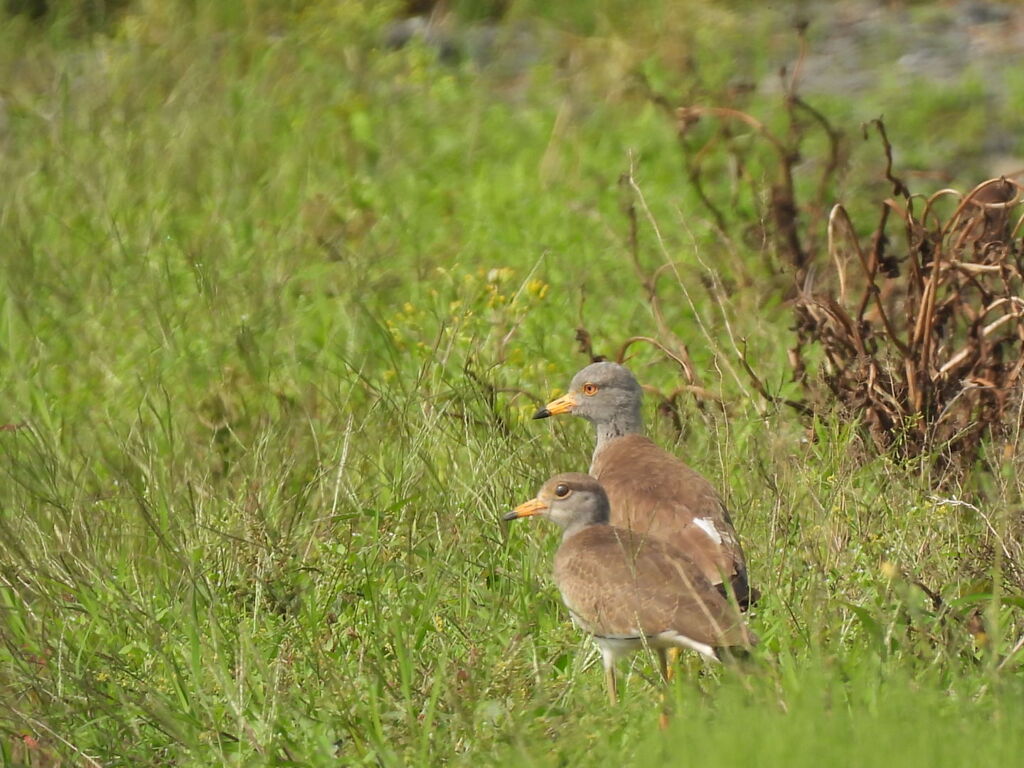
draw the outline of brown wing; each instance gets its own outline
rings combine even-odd
[[[555,578],[567,606],[579,624],[592,634],[615,637],[651,636],[672,630],[702,643],[714,646],[750,645],[755,641],[734,609],[702,574],[699,568],[682,553],[664,542],[608,525],[592,525],[564,540],[555,558]]]
[[[729,515],[719,495],[706,479],[677,458],[641,435],[628,435],[613,440],[596,454],[590,471],[601,483],[609,497],[613,525],[665,540],[689,556],[713,585],[730,578],[742,603],[747,592],[745,559]]]

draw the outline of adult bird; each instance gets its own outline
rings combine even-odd
[[[617,702],[616,659],[646,646],[657,650],[663,679],[667,679],[666,649],[688,648],[716,661],[724,649],[753,647],[758,638],[745,626],[738,611],[714,588],[696,564],[668,542],[609,525],[609,500],[600,483],[589,475],[577,473],[556,474],[541,487],[536,497],[504,516],[505,521],[542,514],[563,528],[564,533],[554,561],[554,580],[575,623],[592,635],[602,654],[609,699],[613,705]]]
[[[624,366],[610,362],[597,362],[583,368],[573,378],[568,392],[537,411],[534,420],[565,413],[584,417],[595,425],[596,443],[589,472],[604,486],[611,505],[611,523],[639,534],[662,539],[680,550],[696,563],[703,575],[725,595],[731,591],[742,610],[757,600],[758,593],[749,586],[744,555],[731,519],[720,495],[704,477],[645,436],[641,415],[642,390],[635,376]]]

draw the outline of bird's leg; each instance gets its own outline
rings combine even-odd
[[[670,682],[674,677],[681,651],[679,647],[672,647],[666,650],[662,650],[663,678],[666,682]]]
[[[658,657],[660,675],[663,683],[669,683],[670,681],[668,666],[668,651],[663,648],[656,648]]]
[[[613,653],[609,650],[602,648],[602,657],[605,673],[605,680],[610,704],[614,707],[617,703],[617,682],[615,672],[615,658]]]
[[[658,647],[657,652],[660,672],[663,684],[659,697],[661,707],[661,711],[659,715],[659,729],[664,730],[669,726],[668,703],[666,688],[670,681],[668,662],[668,653],[678,649],[667,649]]]
[[[663,708],[662,712],[659,715],[659,730],[665,730],[669,727],[670,723],[670,719],[667,710]]]
[[[617,703],[617,683],[614,666],[612,665],[605,665],[605,673],[606,685],[610,704],[614,707]]]

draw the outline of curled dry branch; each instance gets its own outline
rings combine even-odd
[[[1009,178],[988,179],[966,194],[947,188],[927,196],[915,195],[894,168],[893,150],[881,119],[862,125],[863,137],[878,136],[884,155],[884,177],[892,186],[892,196],[880,202],[878,217],[866,238],[845,207],[828,198],[842,163],[843,134],[797,96],[793,86],[784,93],[789,130],[776,132],[752,115],[731,107],[690,106],[677,109],[677,127],[691,180],[721,229],[746,225],[726,219],[726,206],[708,199],[701,182],[715,149],[729,149],[737,143],[736,128],[760,138],[776,170],[767,206],[756,215],[772,225],[768,233],[776,253],[784,256],[779,272],[790,276],[797,340],[789,355],[795,379],[805,387],[807,401],[781,401],[769,393],[744,355],[740,362],[756,390],[769,401],[785,403],[804,415],[838,406],[844,413],[861,419],[877,448],[909,456],[933,455],[947,465],[966,466],[977,454],[984,436],[1011,424],[1011,391],[1020,386],[1024,361],[1024,269],[1019,235],[1024,225],[1021,209],[1024,187]],[[821,132],[829,144],[820,179],[806,199],[800,198],[794,180],[808,131]],[[817,377],[807,369],[811,359],[821,360]],[[717,126],[696,131],[701,121],[711,121]]]
[[[893,260],[900,272],[880,270],[878,255],[863,248],[847,210],[837,204],[830,215],[828,233],[829,262],[834,270],[839,295],[803,293],[796,302],[798,347],[820,346],[827,362],[821,378],[833,400],[853,415],[862,415],[878,448],[913,455],[936,452],[946,461],[962,465],[976,456],[984,436],[1009,425],[1012,413],[1011,393],[1020,383],[1024,345],[1024,276],[1020,242],[1015,239],[1010,223],[1021,202],[1022,187],[1018,182],[998,177],[982,183],[965,195],[946,189],[928,199],[919,218],[910,206],[898,209],[904,225],[906,252]],[[887,228],[893,201],[888,201],[870,239],[889,243]],[[935,209],[937,195],[961,197],[953,213],[944,218]],[[909,203],[911,194],[887,167],[887,175]]]

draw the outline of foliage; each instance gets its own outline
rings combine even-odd
[[[1004,178],[989,179],[965,195],[947,187],[930,195],[914,194],[902,179],[893,175],[893,151],[881,119],[863,129],[876,128],[885,147],[885,177],[893,186],[892,195],[876,202],[880,220],[862,244],[860,230],[842,203],[829,204],[845,164],[844,134],[798,94],[794,77],[782,105],[788,121],[785,133],[777,132],[750,114],[730,107],[685,106],[678,109],[680,139],[689,159],[687,176],[725,238],[742,238],[746,228],[763,226],[761,236],[775,255],[773,279],[791,296],[798,341],[789,352],[794,379],[808,392],[809,401],[784,401],[807,417],[839,406],[845,417],[862,421],[866,435],[878,450],[907,458],[931,457],[953,472],[968,470],[979,455],[984,439],[1015,439],[1020,412],[1015,397],[1024,353],[1019,294],[1022,284],[1019,235],[1023,219],[1014,212],[1020,200],[1020,183]],[[756,211],[740,221],[728,221],[722,206],[705,191],[704,157],[717,145],[734,156],[737,176],[752,178],[750,138],[762,140],[775,164],[765,200],[752,199]],[[709,116],[726,122],[696,143],[689,136],[695,124]],[[815,158],[821,170],[815,185],[798,185],[799,165]],[[807,134],[813,129],[822,134],[825,149],[819,159]],[[757,391],[773,400],[744,358],[743,363]],[[823,359],[808,372],[808,349],[813,359],[819,347]],[[957,203],[949,212],[941,209],[949,198]],[[657,292],[647,289],[657,307]],[[660,336],[672,336],[661,324]],[[688,362],[683,366],[693,384]]]
[[[682,177],[678,137],[651,92],[723,92],[738,61],[756,78],[779,49],[765,16],[746,18],[717,3],[690,33],[680,13],[660,27],[643,12],[622,26],[603,16],[589,35],[539,25],[526,65],[443,62],[424,40],[393,51],[381,44],[397,3],[137,2],[92,36],[67,35],[16,17],[0,30],[0,483],[0,763],[35,765],[586,764],[673,756],[675,762],[852,764],[855,755],[918,762],[1004,761],[1021,750],[1020,600],[1010,581],[1020,495],[1017,453],[982,452],[989,469],[942,491],[891,457],[865,457],[855,425],[825,413],[807,425],[756,395],[741,365],[741,345],[779,395],[793,398],[797,386],[786,380],[789,310],[756,282],[773,274],[772,254],[758,244],[723,240]],[[574,328],[587,328],[593,352],[611,354],[632,337],[656,337],[660,323],[676,335],[700,381],[648,414],[653,433],[723,487],[764,599],[753,621],[766,646],[749,674],[686,662],[668,701],[677,716],[662,734],[649,661],[639,656],[627,675],[623,707],[609,711],[591,650],[567,619],[548,578],[554,535],[540,528],[505,531],[498,518],[554,471],[584,468],[592,439],[582,423],[532,423],[528,416],[587,359],[575,351]],[[688,384],[655,344],[634,342],[629,363],[647,385],[664,393]],[[641,278],[658,269],[659,319]]]

